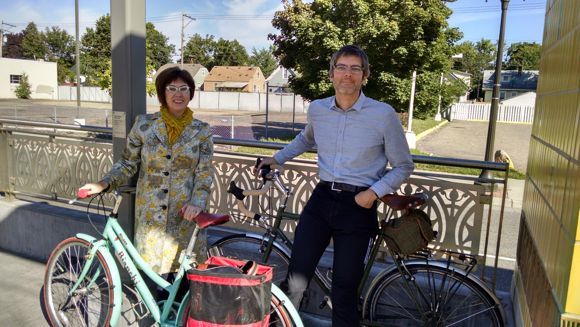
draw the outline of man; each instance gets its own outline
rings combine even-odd
[[[376,200],[384,195],[395,192],[413,171],[414,166],[399,118],[393,108],[389,105],[366,97],[361,90],[370,73],[367,55],[359,47],[348,45],[338,50],[331,59],[329,75],[335,90],[335,96],[314,101],[310,105],[308,113],[308,123],[304,130],[288,145],[270,158],[264,159],[258,169],[263,165],[283,163],[309,150],[317,148],[320,180],[302,213],[295,234],[294,245],[287,278],[283,286],[294,305],[298,307],[319,260],[332,238],[334,247],[332,294],[333,312],[332,316],[333,326],[359,326],[357,287],[362,276],[365,258],[369,243],[376,235],[378,227],[376,209]],[[386,174],[387,162],[393,168]]]

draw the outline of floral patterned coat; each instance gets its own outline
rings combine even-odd
[[[169,147],[166,127],[159,113],[138,116],[127,138],[127,144],[121,159],[117,161],[103,179],[113,190],[123,184],[139,170],[139,176],[136,189],[135,230],[134,242],[138,251],[157,273],[165,273],[177,270],[179,266],[178,260],[181,253],[188,245],[195,224],[180,217],[178,211],[188,202],[203,209],[207,209],[212,181],[211,163],[213,154],[213,143],[209,124],[195,119],[184,130],[173,146]],[[206,237],[200,233],[196,248],[197,253],[205,255]]]

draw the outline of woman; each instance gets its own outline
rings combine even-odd
[[[120,160],[116,162],[99,183],[89,183],[80,188],[88,190],[88,194],[95,194],[108,189],[114,189],[123,184],[139,170],[135,208],[135,246],[146,262],[158,273],[162,274],[176,271],[179,266],[178,258],[181,252],[187,245],[193,231],[194,224],[191,220],[207,208],[212,181],[211,163],[213,152],[211,131],[208,124],[193,118],[193,113],[188,107],[189,101],[193,98],[195,87],[193,79],[188,72],[174,66],[163,71],[156,77],[156,89],[161,108],[160,112],[138,116],[127,138],[127,145]],[[196,253],[205,256],[206,240],[204,236],[196,244]],[[183,215],[178,214],[183,208]]]

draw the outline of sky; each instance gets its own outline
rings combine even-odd
[[[269,46],[272,42],[267,39],[268,33],[278,32],[270,25],[274,12],[283,8],[280,0],[163,0],[147,0],[146,5],[146,20],[153,23],[157,29],[169,38],[169,43],[174,44],[177,53],[174,59],[179,58],[180,38],[183,12],[196,20],[185,19],[185,39],[196,33],[203,35],[214,35],[216,39],[222,38],[230,40],[236,39],[251,53],[252,48],[261,49]],[[3,24],[0,28],[8,32],[20,32],[32,20],[43,31],[46,27],[57,26],[66,30],[73,36],[75,35],[75,0],[0,0],[0,21],[11,25]],[[501,12],[501,0],[458,0],[447,4],[454,12],[449,19],[450,26],[459,28],[464,33],[463,40],[475,42],[483,38],[496,42],[498,38]],[[507,44],[518,42],[542,42],[546,0],[510,0],[506,24],[505,39]],[[96,20],[110,11],[110,0],[78,0],[80,34],[82,35],[87,27],[93,27]]]

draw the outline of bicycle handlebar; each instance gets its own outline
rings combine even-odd
[[[278,168],[266,165],[261,167],[259,175],[264,181],[263,186],[259,189],[245,190],[236,186],[234,181],[231,181],[227,192],[232,194],[236,197],[236,201],[238,205],[239,211],[249,218],[256,220],[260,220],[263,215],[250,211],[243,202],[246,196],[253,196],[266,194],[269,189],[273,186],[288,198],[291,193],[289,188],[285,186],[280,176],[280,172]],[[394,210],[405,210],[423,205],[428,201],[428,196],[424,193],[417,193],[408,195],[389,194],[379,198],[384,204]],[[260,164],[263,159],[258,157],[254,166],[256,169]]]

